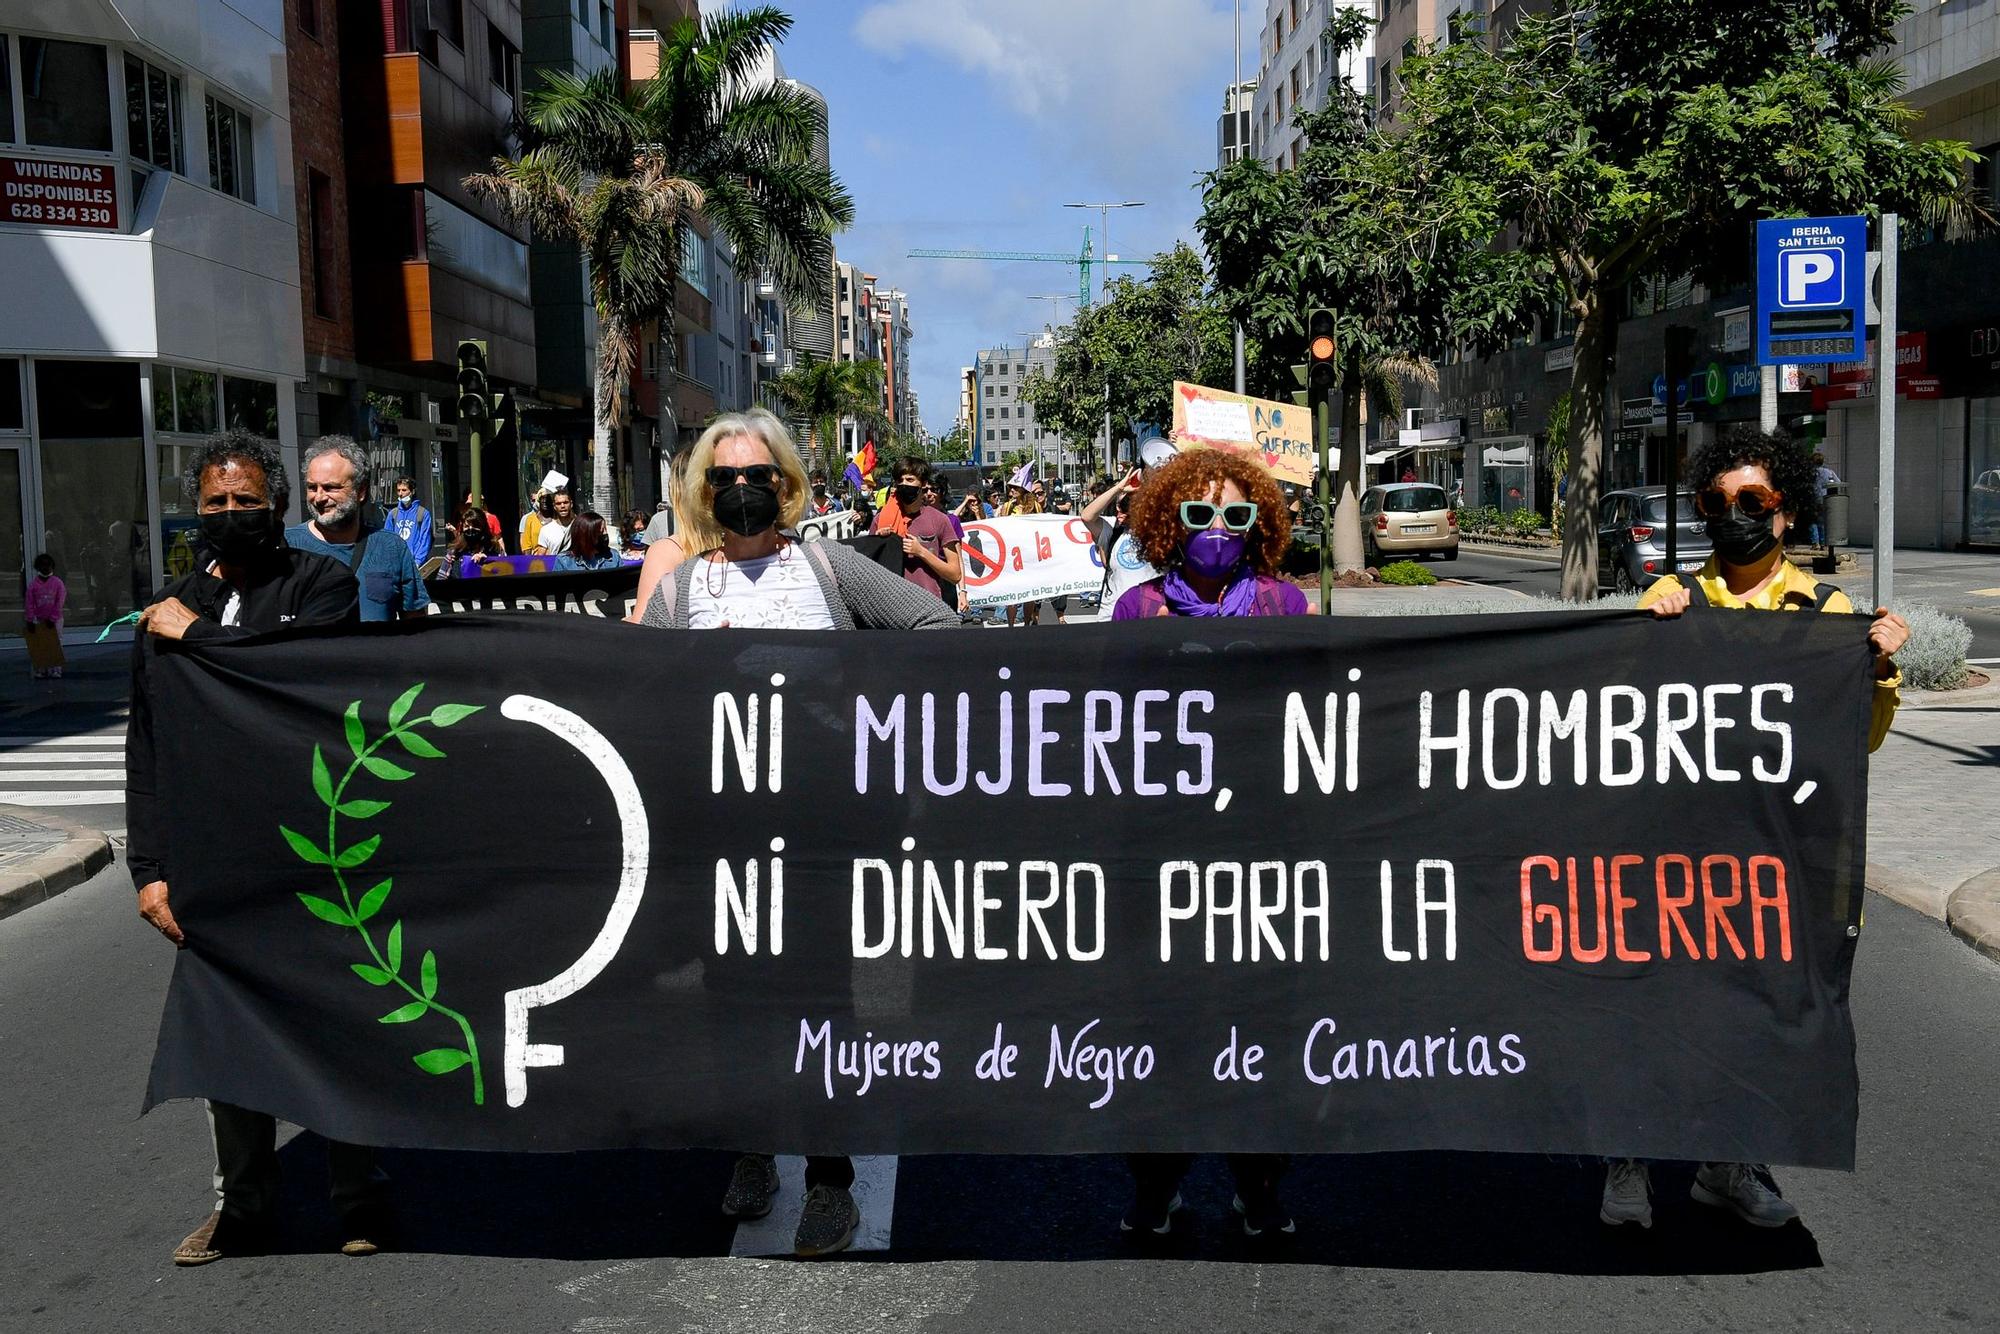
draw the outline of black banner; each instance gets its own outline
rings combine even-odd
[[[201,1094],[268,1111],[347,1141],[491,1150],[690,1145],[799,1152],[1346,1151],[1452,1148],[1852,1166],[1857,1090],[1846,990],[1862,896],[1869,657],[1857,616],[1563,614],[1449,618],[1156,621],[1021,635],[675,633],[578,620],[469,616],[161,653],[154,676],[173,906],[187,934],[166,1006],[148,1102]]]
[[[491,575],[469,578],[434,579],[426,581],[431,614],[448,614],[478,611],[534,611],[563,612],[619,620],[626,618],[638,586],[640,568],[637,564],[601,571]]]

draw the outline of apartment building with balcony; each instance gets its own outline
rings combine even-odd
[[[1259,38],[1258,74],[1255,82],[1237,87],[1230,95],[1239,103],[1247,95],[1249,107],[1248,140],[1250,152],[1275,169],[1293,169],[1305,147],[1304,134],[1291,123],[1298,110],[1316,111],[1324,107],[1333,80],[1341,80],[1363,96],[1369,96],[1374,82],[1376,39],[1371,37],[1356,50],[1336,57],[1328,31],[1328,23],[1337,11],[1353,8],[1371,11],[1377,0],[1267,0]],[[1383,0],[1387,5],[1425,3],[1429,0]],[[1223,130],[1228,130],[1226,106]]]
[[[284,0],[10,0],[0,11],[0,268],[7,296],[0,303],[0,633],[20,628],[21,571],[45,550],[69,586],[72,623],[104,623],[143,604],[164,579],[190,567],[186,534],[196,524],[178,477],[193,442],[222,426],[240,425],[277,441],[290,459],[297,459],[296,387],[304,375],[297,203],[291,151],[293,113],[284,80],[287,21]]]

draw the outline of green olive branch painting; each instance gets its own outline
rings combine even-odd
[[[411,999],[378,1019],[381,1024],[405,1024],[433,1013],[457,1026],[462,1045],[438,1047],[415,1054],[411,1060],[427,1074],[442,1075],[470,1066],[474,1105],[484,1105],[484,1080],[476,1036],[466,1016],[438,1001],[438,963],[432,950],[423,951],[414,982],[404,975],[404,922],[397,918],[379,947],[368,924],[381,912],[391,892],[394,879],[386,877],[356,899],[346,874],[368,862],[381,846],[380,834],[342,848],[339,835],[339,819],[368,820],[390,808],[390,801],[347,797],[350,786],[362,772],[389,783],[414,778],[414,772],[376,753],[393,740],[415,759],[444,759],[444,752],[415,729],[425,725],[439,729],[451,727],[481,711],[480,705],[444,704],[417,718],[409,715],[425,684],[419,682],[397,698],[387,713],[388,729],[371,741],[361,719],[361,700],[350,703],[343,717],[345,739],[353,758],[336,782],[320,746],[314,745],[311,783],[328,812],[324,846],[286,826],[279,831],[301,861],[330,870],[339,901],[300,892],[297,897],[319,920],[356,931],[372,962],[350,964],[351,970],[371,987],[398,988]]]

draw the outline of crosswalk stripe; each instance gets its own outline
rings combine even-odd
[[[732,1242],[731,1256],[754,1257],[790,1254],[803,1207],[805,1162],[802,1156],[780,1155],[777,1159],[780,1180],[778,1195],[771,1213],[762,1219],[738,1223]],[[855,1180],[851,1192],[863,1218],[849,1249],[856,1251],[886,1251],[890,1246],[898,1159],[895,1155],[853,1157]]]
[[[124,804],[125,794],[122,787],[117,789],[71,789],[28,791],[12,791],[0,790],[0,805],[15,805],[27,807],[55,807]]]
[[[0,771],[0,791],[4,793],[12,782],[90,782],[121,781],[126,777],[123,768],[101,768],[97,769],[21,769]]]
[[[126,739],[123,731],[114,733],[69,736],[0,736],[0,747],[14,748],[66,748],[71,747],[122,748]]]
[[[71,764],[69,765],[102,764],[122,756],[93,751],[81,752],[30,751],[26,752],[0,753],[0,778],[18,776],[8,771],[8,766]]]

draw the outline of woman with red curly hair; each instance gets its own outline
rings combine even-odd
[[[1285,498],[1268,471],[1248,457],[1207,449],[1191,449],[1152,471],[1130,505],[1130,531],[1148,561],[1166,574],[1128,590],[1113,609],[1113,621],[1162,616],[1261,616],[1306,614],[1310,608],[1301,589],[1277,576],[1290,540],[1290,517]]]

